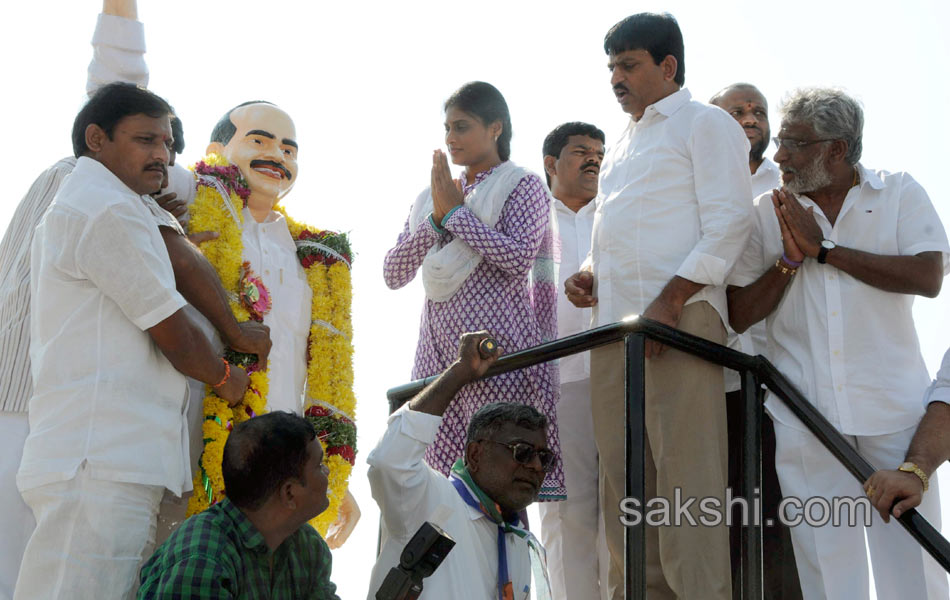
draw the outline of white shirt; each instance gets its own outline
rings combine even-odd
[[[61,160],[41,174],[34,182],[18,206],[0,242],[0,383],[0,411],[25,413],[32,390],[29,355],[29,330],[30,312],[29,291],[30,269],[30,249],[34,230],[65,178],[77,163],[74,156]],[[145,45],[143,24],[137,21],[100,13],[92,41],[93,58],[89,66],[87,90],[90,95],[103,85],[115,81],[127,81],[145,86],[148,78],[144,57]]]
[[[466,504],[449,480],[426,465],[423,460],[425,449],[434,440],[442,418],[424,413],[410,410],[407,403],[389,417],[387,430],[367,459],[369,466],[368,476],[373,496],[379,506],[381,514],[381,550],[371,575],[368,599],[372,600],[390,569],[398,564],[403,547],[426,520],[441,526],[457,543],[435,573],[424,580],[424,588],[420,599],[436,599],[463,598],[475,600],[492,600],[496,598],[498,577],[497,526],[479,511]],[[506,537],[508,567],[516,600],[527,598],[531,579],[530,552],[524,539],[510,532]]]
[[[742,334],[736,334],[727,324],[727,347],[752,355],[767,353],[767,341],[765,324],[764,320],[754,324]],[[752,193],[756,203],[759,201],[758,197],[763,194],[770,194],[773,189],[780,187],[780,171],[777,165],[765,156],[762,162],[751,176]],[[724,370],[725,380],[725,387],[727,392],[741,390],[741,378],[738,372],[727,368]],[[765,200],[770,202],[770,196],[766,196]]]
[[[771,204],[771,190],[781,187],[781,173],[779,167],[772,161],[766,157],[752,176],[751,180],[754,203],[764,201]],[[754,324],[740,336],[740,341],[743,345],[743,351],[750,354],[766,354],[768,346],[765,322],[764,320]],[[761,198],[762,194],[768,194]]]
[[[748,161],[749,144],[738,123],[722,110],[694,101],[684,88],[647,107],[641,120],[631,122],[603,162],[592,240],[592,263],[598,304],[593,311],[595,326],[618,321],[629,315],[642,313],[674,275],[706,286],[686,302],[707,301],[718,311],[724,322],[728,322],[724,282],[744,247],[751,225],[752,199]]]
[[[941,366],[934,381],[931,384],[924,396],[924,404],[925,408],[930,402],[942,402],[950,404],[950,349],[948,349],[943,358]]]
[[[177,291],[165,244],[145,203],[100,162],[81,157],[36,230],[32,246],[31,293],[34,310],[31,319],[31,352],[34,392],[30,402],[30,434],[26,442],[16,482],[21,490],[72,478],[84,461],[95,479],[163,486],[179,495],[191,485],[187,458],[186,393],[186,380],[164,356],[146,332],[187,304]]]
[[[591,201],[575,213],[562,202],[555,198],[554,203],[560,243],[559,281],[557,299],[557,313],[558,339],[588,330],[591,322],[591,308],[576,308],[563,293],[565,280],[579,271],[590,250],[593,221],[597,203]],[[560,384],[583,380],[589,378],[589,352],[561,358],[559,366]]]
[[[243,214],[244,222],[242,234],[244,260],[249,262],[253,271],[261,278],[271,295],[272,306],[263,323],[269,327],[272,346],[268,361],[268,407],[269,411],[282,410],[302,414],[302,400],[307,373],[307,341],[310,331],[312,294],[304,270],[297,257],[295,244],[287,227],[286,220],[280,213],[272,212],[265,222],[257,223],[245,207]]]
[[[921,354],[912,315],[913,295],[887,292],[866,284],[828,264],[807,258],[787,287],[778,307],[767,317],[768,355],[775,365],[838,430],[847,435],[878,435],[896,432],[914,426],[923,414],[920,399],[930,380]],[[815,218],[826,238],[844,247],[884,255],[914,255],[927,251],[943,251],[946,273],[950,249],[943,226],[926,192],[909,174],[870,170],[858,165],[861,183],[848,192],[833,228],[810,197],[797,197],[804,208],[813,207]],[[757,207],[754,232],[734,274],[736,285],[745,286],[757,280],[782,255],[783,247],[772,203],[763,195]],[[783,403],[770,395],[766,405],[773,417],[784,424],[804,430],[803,426]]]

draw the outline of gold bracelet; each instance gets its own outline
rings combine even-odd
[[[784,275],[794,276],[798,272],[798,267],[789,267],[784,265],[781,258],[776,260],[775,265]]]

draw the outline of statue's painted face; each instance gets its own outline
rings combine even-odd
[[[268,104],[253,104],[236,108],[229,117],[236,128],[236,132],[226,146],[219,150],[228,160],[238,166],[247,179],[252,196],[269,199],[274,203],[288,192],[296,181],[298,171],[297,160],[298,149],[294,124],[289,115],[275,106]]]

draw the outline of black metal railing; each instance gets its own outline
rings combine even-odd
[[[761,431],[764,390],[767,386],[862,484],[875,470],[788,380],[764,357],[747,355],[645,318],[634,318],[550,342],[501,357],[485,374],[486,378],[589,350],[605,344],[623,342],[625,359],[625,402],[626,496],[637,500],[644,507],[644,346],[647,338],[739,372],[741,376],[741,395],[744,407],[742,428],[743,436],[740,461],[741,475],[737,497],[750,498],[754,489],[761,489]],[[761,514],[742,528],[740,539],[739,585],[742,599],[763,598]],[[646,599],[645,564],[645,528],[639,526],[625,528],[626,599]],[[899,522],[944,569],[950,572],[950,544],[917,510],[911,509],[900,515]],[[390,389],[387,394],[392,412],[437,378],[433,376]]]

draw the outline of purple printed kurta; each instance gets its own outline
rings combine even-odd
[[[426,218],[412,234],[408,221],[394,248],[387,253],[384,264],[384,279],[391,289],[401,288],[414,278],[430,248],[444,246],[458,236],[484,258],[449,301],[425,301],[412,376],[418,378],[439,374],[457,358],[459,338],[464,333],[487,329],[507,354],[556,338],[556,289],[553,281],[529,282],[529,276],[537,258],[552,260],[553,243],[549,198],[539,177],[532,174],[523,177],[508,197],[495,228],[489,227],[464,206],[454,211],[443,225],[444,231],[440,235]],[[559,393],[557,367],[554,363],[546,363],[469,384],[462,389],[446,411],[435,441],[428,447],[425,457],[428,464],[447,476],[454,461],[463,456],[468,424],[474,413],[485,404],[496,401],[518,402],[533,406],[549,419],[548,444],[560,456],[555,467],[545,478],[539,500],[559,500],[566,496],[557,435],[556,408]],[[474,184],[462,186],[465,195],[492,174],[493,169],[477,175]]]

